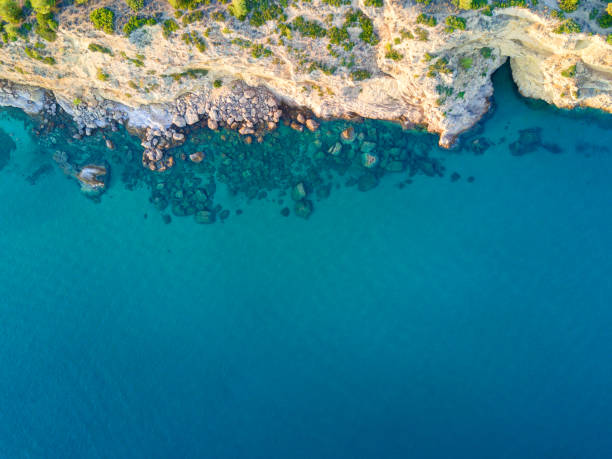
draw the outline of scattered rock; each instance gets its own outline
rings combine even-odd
[[[305,122],[306,128],[313,132],[319,129],[319,123],[312,119],[307,119]]]
[[[371,173],[367,173],[359,177],[357,184],[358,190],[364,192],[370,190],[374,188],[378,185],[378,180],[375,175]]]
[[[213,212],[206,210],[196,212],[194,217],[196,222],[196,223],[203,224],[211,224],[215,222],[215,215]]]
[[[365,141],[361,144],[360,149],[362,153],[370,153],[376,148],[376,144],[372,142]]]
[[[294,201],[298,201],[306,197],[307,193],[304,184],[301,182],[294,186],[292,190],[291,196]]]
[[[341,133],[341,138],[343,142],[343,143],[347,144],[352,143],[355,137],[354,127],[350,126]]]
[[[542,144],[541,135],[541,128],[536,127],[534,128],[525,129],[519,131],[519,139],[508,146],[513,156],[520,156],[533,152]]]
[[[306,199],[302,199],[295,202],[294,209],[295,214],[301,218],[308,219],[313,211],[313,205],[311,201]]]
[[[91,164],[83,167],[79,172],[77,178],[81,184],[82,191],[89,194],[99,194],[104,191],[108,180],[108,171],[106,166]]]
[[[207,127],[212,130],[217,130],[218,128],[218,122],[215,120],[209,118],[207,121]]]
[[[340,142],[336,142],[336,144],[329,148],[328,151],[332,156],[339,156],[342,150],[342,145]]]
[[[363,153],[362,156],[362,163],[363,167],[370,169],[374,167],[375,167],[378,162],[378,158],[377,156],[370,153]]]
[[[203,152],[199,151],[196,152],[191,154],[190,153],[189,158],[190,160],[195,163],[199,163],[203,160],[205,156]]]

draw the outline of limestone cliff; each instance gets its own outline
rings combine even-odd
[[[272,101],[270,111],[261,117],[250,117],[251,112],[266,107],[266,91],[249,107],[243,83],[267,91],[278,101],[311,109],[319,117],[357,116],[401,121],[407,125],[420,124],[440,135],[440,144],[449,147],[458,134],[472,126],[486,111],[493,90],[490,75],[509,58],[516,83],[523,95],[541,99],[561,107],[589,106],[612,112],[612,45],[605,41],[605,30],[585,18],[586,5],[572,16],[582,27],[582,33],[556,33],[563,20],[552,18],[548,12],[557,2],[535,8],[499,7],[483,11],[462,11],[441,0],[428,5],[388,0],[380,7],[367,6],[360,0],[337,6],[318,0],[287,3],[280,18],[255,25],[228,15],[225,4],[199,5],[176,31],[172,26],[175,11],[165,2],[147,2],[138,17],[156,17],[157,24],[139,27],[127,36],[118,32],[133,13],[119,0],[105,0],[94,4],[62,6],[55,14],[59,24],[56,41],[44,42],[32,33],[25,40],[8,41],[0,50],[0,78],[9,81],[0,86],[0,104],[17,105],[34,112],[41,109],[42,88],[51,92],[63,108],[87,127],[103,126],[111,119],[126,119],[135,127],[153,126],[161,129],[206,117],[238,124],[255,121],[278,122],[278,109]],[[96,30],[88,18],[92,9],[106,6],[115,12],[115,34]],[[233,105],[224,112],[222,105]]]

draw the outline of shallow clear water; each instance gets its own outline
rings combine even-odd
[[[276,198],[253,199],[218,191],[218,201],[233,214],[223,223],[196,225],[191,217],[174,217],[169,225],[149,200],[151,186],[140,180],[130,192],[118,172],[98,204],[84,197],[73,180],[64,176],[30,132],[32,122],[14,110],[0,110],[0,127],[18,144],[0,175],[0,457],[71,457],[350,458],[395,457],[599,458],[612,456],[612,281],[612,211],[612,119],[589,111],[570,114],[519,99],[505,70],[495,75],[496,111],[462,142],[466,146],[478,134],[495,143],[482,156],[465,149],[429,152],[447,168],[444,178],[415,174],[410,185],[398,187],[408,174],[385,175],[375,189],[361,194],[355,187],[334,188],[328,199],[317,201],[311,219],[281,218]],[[542,141],[531,153],[513,156],[508,146],[519,138],[519,131],[540,126]],[[434,143],[433,137],[409,134],[381,123],[374,125],[414,142]],[[137,142],[120,133],[112,137],[119,148],[136,148]],[[562,148],[562,153],[550,153],[552,143]],[[45,162],[53,166],[31,176]]]

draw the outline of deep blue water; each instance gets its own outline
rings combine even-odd
[[[479,156],[465,150],[435,151],[449,172],[442,179],[415,175],[414,183],[399,190],[395,176],[385,176],[377,188],[365,193],[344,186],[319,203],[309,221],[279,216],[279,206],[266,200],[238,203],[245,213],[214,225],[196,225],[191,218],[176,218],[164,225],[144,186],[130,192],[116,179],[98,205],[85,197],[56,167],[31,184],[27,179],[46,156],[29,132],[29,121],[12,110],[1,110],[0,127],[18,143],[0,177],[0,457],[408,458],[612,458],[612,117],[590,112],[570,114],[525,101],[516,94],[505,70],[495,76],[495,111],[481,126],[482,134],[496,144]],[[508,150],[521,129],[541,127],[543,142],[559,144],[563,151],[555,155],[542,146],[520,157]],[[462,176],[455,183],[448,178],[453,170]]]

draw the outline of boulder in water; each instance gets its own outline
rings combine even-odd
[[[294,209],[295,214],[301,218],[308,219],[313,211],[313,205],[311,201],[306,199],[302,199],[295,202]]]
[[[106,166],[102,165],[98,165],[90,164],[92,165],[87,165],[82,168],[77,175],[77,178],[81,184],[81,190],[86,193],[91,194],[101,194],[105,189],[109,174]]]

